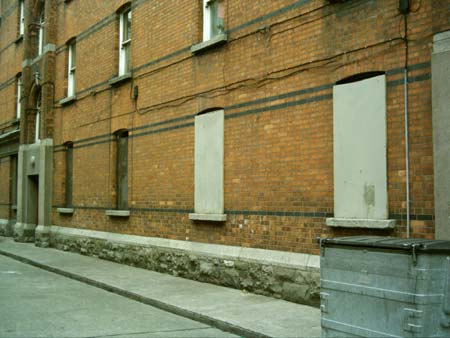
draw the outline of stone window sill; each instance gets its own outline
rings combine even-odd
[[[194,213],[190,213],[189,215],[189,219],[191,220],[210,221],[223,222],[227,220],[227,215],[225,214],[206,214]]]
[[[12,204],[11,209],[17,211],[18,207],[17,209],[17,205],[13,205]]]
[[[15,43],[17,44],[23,41],[23,34],[22,34],[18,36],[14,42]]]
[[[74,212],[74,208],[57,208],[57,212],[61,214],[73,214]]]
[[[71,95],[73,96],[70,96],[60,100],[59,103],[60,104],[64,106],[64,105],[68,105],[76,101],[76,95]]]
[[[107,216],[114,217],[128,217],[130,216],[130,212],[129,210],[125,210],[109,209],[110,210],[106,210],[105,213]]]
[[[216,46],[218,46],[226,43],[228,38],[226,34],[221,34],[209,40],[193,45],[190,49],[192,53],[197,54],[195,53],[200,53]]]
[[[131,73],[126,73],[126,74],[119,76],[113,78],[108,81],[108,84],[111,86],[116,86],[121,84],[131,79],[132,77]]]
[[[396,220],[389,220],[367,219],[361,219],[339,218],[326,218],[326,225],[332,227],[356,228],[375,229],[393,229],[396,224]]]

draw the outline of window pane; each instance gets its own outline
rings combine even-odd
[[[213,37],[224,33],[224,6],[223,1],[215,0],[209,3],[211,19],[211,37]]]
[[[70,46],[70,67],[71,69],[75,67],[76,53],[75,43],[72,43]]]
[[[123,48],[124,48],[125,57],[124,64],[124,69],[125,73],[129,72],[130,68],[130,44],[125,44]]]
[[[24,34],[24,1],[22,0],[20,2],[20,10],[19,27],[19,34],[22,35]]]
[[[38,55],[40,55],[43,53],[44,37],[44,28],[45,20],[44,22],[45,17],[44,14],[44,10],[41,11],[39,30],[38,37]]]
[[[36,102],[36,112],[37,110],[35,121],[35,142],[38,142],[40,138],[40,121],[41,103],[41,92],[39,92]]]
[[[19,120],[20,119],[21,113],[21,96],[22,82],[22,78],[20,74],[17,79],[17,93],[16,112],[16,116]]]
[[[131,39],[131,11],[129,10],[123,13],[122,26],[123,24],[122,30],[123,34],[122,37],[122,41],[126,41],[130,39]]]
[[[127,40],[131,39],[131,11],[129,11],[127,17]]]

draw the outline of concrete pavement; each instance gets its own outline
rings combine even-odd
[[[171,337],[175,338],[198,337],[231,338],[236,336],[201,323],[179,316],[164,311],[106,291],[17,261],[0,255],[0,337],[16,338],[25,337],[132,337],[140,338],[149,337]]]
[[[247,293],[242,291],[194,281],[102,260],[96,258],[45,248],[39,248],[31,244],[16,243],[10,238],[0,237],[0,253],[15,259],[103,289],[159,308],[218,328],[236,334],[249,337],[320,337],[320,310],[312,307],[299,305],[285,301]]]

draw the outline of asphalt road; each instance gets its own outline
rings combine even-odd
[[[157,337],[236,337],[231,334],[211,327],[149,306],[67,278],[30,266],[0,255],[0,337]]]

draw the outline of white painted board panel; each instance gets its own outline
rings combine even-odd
[[[346,84],[335,85],[333,91],[334,129],[334,213],[336,218],[383,219],[387,219],[388,215],[386,144],[386,79],[384,74],[367,79]]]
[[[224,111],[220,110],[196,116],[195,119],[195,213],[202,214],[223,214],[224,210],[223,166],[224,150]]]

